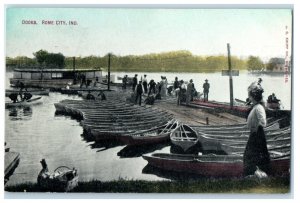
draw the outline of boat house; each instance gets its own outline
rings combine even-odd
[[[86,80],[90,80],[95,81],[97,78],[100,82],[102,79],[102,71],[98,69],[75,69],[77,70],[69,69],[14,69],[13,78],[10,78],[10,84],[14,86],[18,86],[18,82],[23,82],[25,86],[30,87],[37,87],[48,88],[59,89],[67,86],[73,84],[80,83],[80,76],[85,75]]]

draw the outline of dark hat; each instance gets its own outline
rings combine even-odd
[[[143,76],[148,76],[146,74]]]
[[[135,76],[138,76],[138,74],[135,74]]]
[[[190,82],[193,82],[192,78],[191,80],[190,78]]]
[[[205,81],[208,81],[208,79],[205,79]]]
[[[185,81],[181,80],[179,81],[182,83]]]

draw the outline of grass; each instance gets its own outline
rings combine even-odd
[[[270,178],[260,181],[256,179],[204,179],[193,181],[154,181],[132,180],[128,180],[120,179],[120,180],[104,182],[96,180],[87,182],[79,182],[78,186],[71,192],[85,192],[108,193],[230,193],[248,193],[271,194],[284,194],[290,192],[290,178],[285,177]],[[36,183],[25,183],[6,187],[5,190],[11,192],[47,192],[41,189]]]

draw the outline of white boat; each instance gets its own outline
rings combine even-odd
[[[39,186],[43,189],[48,190],[46,191],[57,192],[55,191],[66,192],[70,191],[73,189],[78,186],[78,174],[76,169],[75,168],[71,169],[65,166],[61,166],[56,169],[55,169],[53,173],[49,173],[47,165],[45,159],[42,159],[41,163],[43,168],[42,169],[39,174],[37,180]]]
[[[197,144],[198,140],[197,132],[194,130],[189,126],[185,124],[181,124],[183,125],[180,125],[171,133],[170,138],[172,143],[182,148],[185,152],[193,146]]]
[[[18,101],[14,103],[12,102],[6,102],[5,104],[5,108],[21,107],[28,107],[34,105],[41,104],[42,102],[42,97],[35,97],[37,98],[28,99],[30,100]]]

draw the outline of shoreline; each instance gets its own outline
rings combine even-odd
[[[79,182],[78,186],[70,193],[77,192],[86,193],[90,192],[101,193],[199,193],[203,194],[208,193],[215,193],[230,194],[234,193],[263,194],[285,194],[290,193],[291,188],[290,183],[290,177],[271,177],[266,179],[258,179],[254,178],[248,179],[221,179],[203,178],[198,180],[162,181],[127,180],[121,179],[119,180],[103,182],[99,180],[94,180],[86,182]],[[40,188],[36,183],[23,183],[17,185],[5,187],[5,192],[50,192]]]

